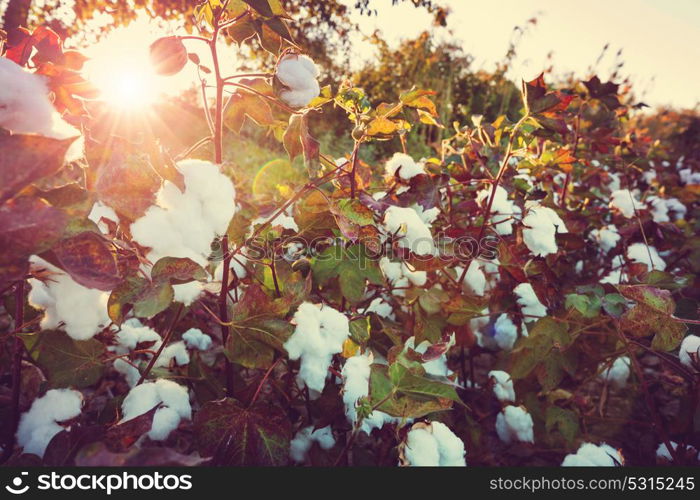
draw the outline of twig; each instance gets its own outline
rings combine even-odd
[[[160,346],[153,357],[150,360],[146,368],[140,377],[136,385],[139,385],[145,381],[160,355],[169,342],[174,330],[175,326],[179,320],[182,312],[184,308],[184,304],[181,303],[178,308],[164,336]]]

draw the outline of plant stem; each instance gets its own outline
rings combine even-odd
[[[140,377],[136,385],[143,383],[150,373],[157,360],[171,339],[175,326],[179,320],[185,305],[181,303],[172,319],[170,324],[164,336],[160,346],[153,357],[150,360],[146,368]]]
[[[356,174],[358,159],[358,154],[361,140],[356,140],[354,146],[351,157],[350,187],[351,194],[351,198],[354,199],[356,194]]]
[[[9,428],[7,430],[8,436],[5,442],[5,448],[0,462],[3,462],[11,456],[15,443],[15,436],[20,417],[20,410],[19,406],[21,391],[21,366],[24,349],[24,345],[20,336],[21,331],[24,320],[24,296],[25,282],[22,280],[17,282],[15,290],[15,330],[13,338],[14,342],[12,373],[12,417]]]

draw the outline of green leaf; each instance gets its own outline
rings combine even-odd
[[[152,282],[138,276],[129,276],[111,292],[108,302],[108,313],[111,320],[120,325],[128,311],[127,306],[132,306],[135,315],[139,317],[150,318],[166,309],[172,302],[174,295],[174,291],[170,283],[162,281]]]
[[[374,223],[374,213],[357,199],[344,198],[337,201],[335,205],[331,207],[333,213],[336,213],[345,217],[355,224],[362,226],[373,225]]]
[[[38,353],[37,362],[46,374],[51,387],[69,387],[84,388],[94,384],[99,380],[105,369],[105,365],[100,358],[104,352],[104,346],[98,340],[92,339],[81,341],[72,340],[65,332],[55,331],[43,331],[38,346]]]
[[[510,372],[513,379],[518,379],[527,377],[550,353],[555,348],[566,347],[572,340],[568,332],[568,327],[567,323],[557,321],[549,317],[543,317],[537,321],[527,337],[521,340],[511,355],[512,363],[512,367]]]
[[[276,406],[259,403],[250,408],[246,408],[234,399],[229,398],[206,403],[197,413],[194,419],[194,434],[201,456],[213,457],[213,465],[222,466],[277,466],[288,465],[289,445],[291,437],[291,426],[286,413]]]
[[[602,305],[604,310],[611,316],[617,318],[621,316],[624,311],[625,306],[627,301],[622,295],[618,294],[606,294],[602,300]]]
[[[290,117],[289,124],[283,135],[283,144],[292,161],[301,154],[303,155],[306,167],[311,177],[313,178],[317,177],[320,167],[319,159],[320,155],[320,145],[318,141],[311,136],[309,132],[305,114],[301,115],[295,114]]]
[[[363,299],[366,281],[375,284],[383,284],[383,277],[377,261],[370,256],[365,246],[361,244],[355,244],[346,249],[339,245],[328,248],[312,260],[312,271],[315,282],[321,285],[325,285],[332,279],[338,276],[341,291],[347,300],[355,303]]]
[[[559,431],[569,444],[573,444],[574,441],[579,432],[579,422],[578,415],[573,411],[560,408],[555,406],[551,406],[547,410],[545,419],[546,423],[546,430],[548,434],[555,430]]]
[[[359,345],[363,345],[369,340],[370,336],[370,322],[368,316],[365,316],[349,321],[350,337],[355,343]]]

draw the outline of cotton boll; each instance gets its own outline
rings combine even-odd
[[[408,434],[404,451],[405,458],[411,466],[438,466],[440,461],[440,457],[437,440],[433,436],[431,432],[423,428],[412,429]]]
[[[183,341],[178,341],[170,344],[165,347],[156,361],[154,367],[169,367],[173,361],[176,366],[182,366],[187,365],[190,361],[189,353],[187,352],[185,344]]]
[[[524,316],[524,321],[529,322],[536,321],[539,317],[543,317],[547,315],[547,309],[539,300],[531,284],[529,283],[522,283],[515,287],[514,292],[517,297],[517,304],[521,307],[521,311]]]
[[[354,425],[357,423],[357,415],[356,406],[357,402],[360,398],[368,396],[369,392],[369,381],[373,356],[368,354],[354,356],[346,360],[341,373],[343,377],[343,400],[348,421]],[[371,414],[363,419],[360,430],[369,434],[374,428],[382,428],[384,424],[397,423],[402,419],[392,417],[385,413],[375,409]]]
[[[17,441],[25,453],[33,454],[43,457],[46,448],[53,437],[64,429],[59,423],[77,417],[80,413],[83,401],[81,392],[70,389],[51,389],[43,396],[34,400],[29,410],[21,416],[17,432]]]
[[[533,423],[532,418],[524,408],[510,405],[506,407],[498,414],[496,422],[496,430],[499,437],[504,443],[509,444],[512,440],[524,442],[534,443]]]
[[[437,442],[440,459],[439,466],[466,466],[465,455],[465,450],[464,443],[444,424],[440,422],[431,422],[433,436]]]
[[[674,460],[670,451],[665,443],[660,443],[656,451],[656,456],[658,461],[660,459],[661,462],[670,462]],[[687,445],[684,450],[686,457],[688,454],[693,455],[697,455],[698,460],[700,460],[700,455],[695,447]],[[678,449],[678,444],[674,441],[670,441],[671,448],[675,451]]]
[[[2,85],[0,89],[0,127],[8,129],[17,134],[36,134],[57,139],[64,139],[80,136],[80,132],[64,121],[54,107],[49,99],[49,91],[46,80],[42,76],[28,72],[11,60],[6,58],[0,58],[0,81]],[[71,145],[66,156],[66,161],[73,161],[82,156],[83,143],[81,137]]]
[[[630,373],[630,359],[626,356],[622,356],[617,359],[599,375],[600,378],[608,382],[616,389],[621,389],[626,386]],[[601,368],[605,368],[606,365],[602,364]]]
[[[188,392],[186,388],[166,379],[159,379],[154,382],[146,382],[131,389],[121,404],[122,412],[122,422],[126,422],[146,413],[158,405],[163,405],[155,412],[152,425],[148,435],[153,440],[165,440],[173,430],[177,428],[181,420],[191,418],[191,409]]]
[[[414,209],[407,207],[390,206],[386,211],[384,215],[384,227],[387,233],[394,235],[398,238],[398,243],[400,247],[409,249],[414,253],[418,255],[435,255],[435,247],[431,232],[428,226]]]
[[[673,197],[664,200],[665,203],[668,210],[672,215],[674,220],[683,220],[687,212],[687,207],[677,198]]]
[[[656,196],[651,196],[647,198],[647,199],[652,217],[654,222],[658,223],[669,222],[670,220],[668,213],[668,208],[665,202],[665,200]]]
[[[328,450],[334,447],[336,442],[330,425],[320,429],[313,430],[313,426],[308,426],[298,431],[290,443],[290,456],[296,463],[303,463],[307,458],[309,452],[314,442],[318,443],[323,450]]]
[[[506,313],[502,313],[497,319],[494,325],[494,335],[493,337],[498,347],[504,350],[511,350],[517,339],[518,333],[518,329]]]
[[[619,465],[624,463],[624,459],[620,452],[605,443],[601,443],[601,445],[597,445],[590,443],[583,443],[579,448],[576,453],[567,455],[562,463],[563,467],[574,466],[587,466],[585,467],[597,466],[610,467]]]
[[[618,242],[621,238],[616,226],[612,225],[607,225],[600,229],[595,229],[591,231],[590,236],[593,240],[597,242],[602,251],[605,253],[616,247]]]
[[[208,350],[212,344],[212,338],[208,335],[203,333],[200,329],[195,328],[191,328],[182,335],[183,340],[189,348],[196,349],[202,351]]]
[[[621,282],[623,270],[625,263],[622,257],[618,255],[613,258],[612,263],[612,269],[608,275],[602,279],[601,278],[601,283],[618,284]]]
[[[375,297],[369,305],[365,310],[364,314],[374,313],[383,318],[395,320],[395,315],[393,311],[393,307],[381,297]]]
[[[508,192],[501,186],[497,186],[493,202],[491,208],[491,222],[494,228],[499,235],[512,235],[513,217],[521,214],[520,208],[516,205],[508,200]],[[480,190],[476,199],[478,203],[484,207],[487,206],[491,193],[491,188]]]
[[[140,379],[141,375],[140,371],[132,364],[121,358],[116,358],[113,364],[114,369],[119,373],[123,374],[126,381],[129,387],[133,387],[137,384]]]
[[[328,369],[333,355],[342,351],[344,342],[349,336],[349,322],[347,317],[330,306],[305,302],[299,306],[292,320],[296,325],[295,331],[284,345],[291,360],[301,359],[299,376],[302,382],[311,390],[321,392],[325,384]]]
[[[403,456],[407,465],[412,466],[466,466],[464,443],[446,426],[440,422],[433,422],[429,424],[423,423],[416,424],[408,433],[403,451]]]
[[[515,402],[515,393],[512,379],[508,373],[500,370],[493,370],[489,372],[488,377],[494,380],[493,393],[500,402]]]
[[[693,357],[700,360],[700,337],[695,335],[688,335],[683,340],[679,349],[679,359],[682,364],[691,368],[694,368]]]
[[[447,356],[445,352],[439,357],[423,363],[423,367],[428,375],[440,377],[447,377],[452,373],[447,366]],[[411,336],[405,343],[405,349],[409,348],[414,350],[420,354],[425,354],[430,346],[431,344],[426,340],[422,342],[416,348],[415,343],[415,337]],[[450,343],[450,347],[454,342],[454,338],[451,338]]]
[[[566,233],[568,232],[565,224],[556,212],[549,208],[538,205],[534,205],[529,207],[527,214],[523,219],[522,222],[525,227],[523,230],[523,240],[530,251],[537,256],[545,256],[554,253],[558,251],[555,235],[558,233]]]
[[[319,71],[312,59],[305,55],[293,54],[287,54],[280,61],[276,69],[276,77],[286,88],[282,89],[279,93],[280,98],[291,107],[298,108],[306,106],[312,100],[320,94],[320,88],[317,79],[319,75]]]
[[[614,192],[620,190],[621,184],[620,178],[619,174],[613,173],[608,173],[608,175],[610,179],[610,181],[608,185],[608,189],[612,192]]]
[[[270,226],[281,226],[282,228],[291,230],[297,232],[299,231],[298,225],[292,216],[284,212],[282,212],[275,217],[270,223]],[[267,216],[261,216],[251,221],[251,231],[257,225],[266,223],[270,218]]]
[[[408,155],[403,153],[397,152],[393,156],[385,165],[385,171],[387,176],[393,178],[396,176],[397,172],[400,179],[404,181],[408,181],[414,177],[421,174],[425,174],[424,166],[422,164],[418,164]]]
[[[392,293],[397,296],[405,296],[405,288],[408,288],[411,284],[419,287],[424,286],[427,280],[427,274],[425,271],[411,270],[405,262],[392,262],[386,257],[382,257],[379,262],[380,268],[394,289]]]
[[[88,217],[91,221],[95,222],[102,233],[108,233],[108,226],[101,219],[107,219],[117,223],[119,219],[115,211],[110,207],[98,201],[94,203],[94,204]]]
[[[627,248],[627,256],[631,261],[646,264],[649,270],[654,269],[662,271],[666,269],[666,264],[660,256],[655,247],[647,245],[643,243],[634,243]]]
[[[622,215],[627,218],[632,218],[635,214],[635,210],[641,210],[647,208],[645,203],[639,201],[633,193],[628,189],[619,189],[612,192],[611,195],[610,207],[619,210]]]
[[[682,183],[688,185],[700,185],[700,172],[692,172],[690,168],[686,168],[679,171],[679,175]]]
[[[42,329],[51,329],[58,328],[62,323],[65,331],[70,337],[76,340],[87,340],[101,331],[110,321],[107,311],[109,292],[84,287],[76,282],[67,274],[37,256],[31,256],[30,261],[34,266],[46,269],[52,273],[49,280],[45,282],[32,278],[28,280],[32,288],[28,297],[28,301],[33,307],[44,310],[44,315],[40,324]]]
[[[430,228],[440,214],[440,210],[437,206],[426,210],[419,204],[412,204],[410,207],[417,213],[419,218]]]
[[[479,263],[476,259],[471,261],[463,282],[463,285],[467,291],[479,296],[483,296],[486,289],[487,283],[486,276]],[[460,266],[456,266],[455,269],[458,278],[462,275],[464,268]]]

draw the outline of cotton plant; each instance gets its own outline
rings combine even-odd
[[[391,179],[396,178],[402,182],[407,182],[417,175],[425,174],[425,170],[423,165],[414,161],[412,157],[404,153],[397,152],[385,164],[385,175]]]
[[[423,271],[412,269],[410,265],[403,261],[399,262],[392,261],[387,257],[382,257],[379,261],[379,265],[380,269],[391,285],[393,294],[403,298],[406,294],[406,289],[412,285],[418,287],[424,286],[427,281],[427,273]]]
[[[436,249],[432,234],[429,225],[414,208],[408,207],[390,206],[386,211],[383,219],[384,229],[386,233],[397,238],[399,247],[407,249],[416,254],[423,256],[436,254]]]
[[[684,365],[691,368],[696,368],[700,367],[700,336],[690,334],[684,338],[679,348],[679,360]]]
[[[599,246],[603,253],[607,253],[611,250],[616,247],[621,238],[616,225],[610,224],[598,229],[593,229],[590,234],[590,238],[598,243]]]
[[[452,373],[447,364],[447,353],[445,352],[438,357],[425,362],[422,365],[428,375],[439,377],[449,377]],[[404,350],[409,349],[415,350],[418,354],[425,354],[430,346],[430,342],[426,340],[415,346],[415,337],[412,336],[406,340]],[[448,342],[448,350],[454,343],[454,336],[451,336]]]
[[[196,349],[200,351],[205,351],[211,348],[212,342],[212,338],[207,334],[203,333],[200,329],[196,328],[191,328],[182,334],[182,339],[185,343],[188,348],[192,349]]]
[[[79,416],[83,405],[83,397],[80,392],[70,389],[51,389],[42,396],[34,400],[29,410],[21,416],[17,432],[17,442],[23,448],[23,452],[43,457],[47,447],[53,438],[59,433],[67,429],[64,423]]]
[[[618,211],[626,218],[631,218],[635,216],[636,211],[642,210],[647,208],[646,204],[638,199],[636,193],[634,193],[628,189],[619,189],[611,192],[610,207]]]

